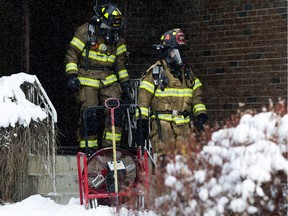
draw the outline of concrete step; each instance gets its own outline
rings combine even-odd
[[[63,193],[67,192],[74,193],[78,192],[78,177],[77,175],[69,174],[64,174],[66,175],[60,174],[56,174],[55,182],[55,186],[53,181],[50,176],[46,175],[30,176],[29,177],[33,178],[34,183],[38,193],[43,194],[48,194],[54,192],[59,193]],[[56,191],[54,191],[54,187],[56,186]]]
[[[29,157],[28,167],[29,185],[29,190],[28,195],[36,194],[40,194],[46,197],[49,197],[59,204],[67,204],[72,197],[79,197],[78,174],[77,165],[77,161],[76,156],[70,156],[56,155],[56,164],[55,171],[56,169],[55,178],[55,183],[54,181],[49,173],[46,168],[50,166],[52,172],[52,164],[47,163],[47,160],[39,158],[32,156]],[[52,161],[50,158],[50,163]]]
[[[57,174],[69,173],[73,173],[77,174],[77,160],[76,156],[69,156],[57,155],[56,158],[56,165],[55,169]],[[52,169],[52,157],[49,164],[48,161],[46,158],[39,158],[32,155],[30,157],[29,155],[28,168],[28,174],[31,175],[47,174],[47,168],[49,165]]]

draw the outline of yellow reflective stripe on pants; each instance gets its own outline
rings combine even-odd
[[[98,141],[96,140],[87,140],[88,142],[88,147],[90,148],[94,147],[98,147]],[[85,148],[86,147],[86,143],[85,140],[81,140],[79,143],[79,147],[81,148]]]
[[[113,137],[111,132],[106,132],[104,136],[104,139],[109,140],[113,140]],[[115,137],[115,141],[120,141],[121,139],[121,134],[117,134],[116,132]]]

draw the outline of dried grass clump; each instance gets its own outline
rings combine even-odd
[[[221,128],[217,125],[213,128],[206,126],[205,132],[201,134],[194,132],[181,140],[179,146],[183,146],[178,151],[166,158],[165,169],[159,165],[156,172],[156,182],[154,189],[156,196],[154,210],[162,216],[173,216],[232,215],[287,215],[288,205],[287,170],[285,171],[280,168],[271,173],[271,178],[266,181],[259,182],[248,179],[235,172],[233,177],[231,169],[228,177],[237,179],[234,185],[221,185],[222,175],[227,167],[225,167],[231,158],[221,161],[211,155],[206,155],[204,150],[206,146],[211,139],[211,134],[220,129],[235,127],[239,124],[241,117],[246,114],[254,115],[258,112],[249,110],[245,111],[239,111],[237,114],[232,116]],[[268,108],[262,111],[272,111],[280,122],[282,117],[287,114],[287,102],[280,100],[275,106],[270,102]],[[264,143],[269,143],[273,142],[277,143],[278,137],[276,135],[266,137]],[[227,150],[240,147],[239,143],[234,143],[228,139],[226,141],[230,146]],[[225,154],[225,148],[219,148],[216,143],[214,148],[222,151],[218,154]],[[288,147],[282,154],[287,161]],[[244,192],[240,186],[245,186],[252,189]],[[278,125],[279,121],[275,126],[275,131],[279,130]],[[249,146],[250,144],[246,142],[242,147]],[[284,143],[288,144],[288,134]],[[242,201],[245,196],[243,206],[239,205]]]
[[[22,200],[24,197],[25,190],[27,189],[28,181],[27,169],[28,167],[28,158],[30,154],[33,154],[40,158],[43,163],[47,163],[47,157],[51,154],[52,150],[52,146],[48,147],[47,146],[48,143],[53,143],[52,140],[56,138],[53,136],[54,132],[47,122],[47,120],[40,122],[31,122],[29,127],[18,126],[6,128],[0,127],[0,156],[1,154],[0,161],[0,198],[1,202],[16,202]]]

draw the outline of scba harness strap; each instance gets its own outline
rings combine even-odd
[[[89,53],[91,45],[94,46],[96,45],[97,37],[96,39],[95,26],[95,17],[94,17],[89,21],[88,28],[88,37],[87,42],[85,46],[86,50],[85,55],[85,62],[84,69],[87,71],[89,68]]]
[[[164,71],[163,66],[159,66],[159,65],[155,67],[152,70],[152,75],[154,82],[155,87],[154,92],[154,94],[158,86],[160,87],[161,91],[164,91],[165,87],[167,87],[169,83],[169,81]]]

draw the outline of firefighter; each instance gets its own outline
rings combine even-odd
[[[160,51],[160,59],[148,69],[142,78],[139,89],[138,104],[140,106],[142,117],[142,124],[145,130],[144,137],[147,138],[148,118],[151,118],[151,131],[149,136],[152,146],[153,153],[157,153],[158,156],[165,155],[169,153],[173,153],[177,148],[177,139],[184,136],[191,131],[191,117],[195,116],[198,130],[202,130],[208,119],[206,112],[206,108],[202,100],[202,93],[200,80],[194,76],[186,61],[183,52],[186,43],[184,33],[179,29],[174,29],[164,33],[161,38],[161,44],[156,46]]]
[[[103,105],[107,98],[115,98],[123,100],[129,96],[129,75],[126,68],[127,54],[126,46],[124,38],[120,35],[123,24],[123,19],[122,14],[115,4],[105,4],[103,5],[98,5],[94,7],[94,16],[89,22],[77,28],[73,38],[68,47],[65,60],[68,85],[73,91],[80,110],[79,128],[76,133],[79,144],[80,150],[84,150],[85,146],[84,128],[83,121],[83,113],[88,107]],[[86,112],[88,131],[87,129],[89,153],[101,147],[112,146],[112,140],[111,123],[109,115],[101,110],[95,111],[91,110]],[[121,113],[120,109],[115,109],[115,134],[116,144],[119,144],[121,137]],[[105,115],[105,124],[104,133],[101,123]],[[101,140],[102,146],[99,146]]]

